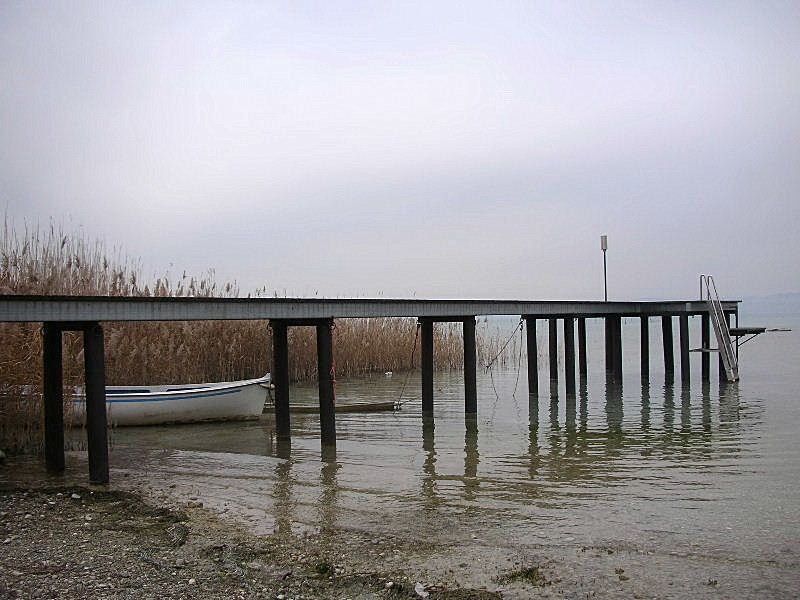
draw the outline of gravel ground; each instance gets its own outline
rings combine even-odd
[[[455,588],[445,589],[409,579],[402,572],[364,571],[364,566],[386,564],[384,557],[398,552],[415,553],[426,549],[386,537],[376,540],[357,532],[331,534],[254,536],[194,505],[181,510],[149,506],[142,498],[132,493],[78,487],[0,490],[0,598],[85,598],[89,599],[198,598],[352,599],[359,600],[405,598],[490,599],[503,597],[496,591]],[[508,575],[509,580],[534,587],[548,584],[540,572],[526,568]]]

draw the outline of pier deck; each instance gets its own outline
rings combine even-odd
[[[417,317],[421,339],[422,413],[432,419],[434,406],[433,389],[433,327],[436,322],[462,322],[464,339],[465,414],[469,419],[477,414],[475,321],[478,316],[516,315],[524,319],[527,332],[529,394],[538,395],[539,381],[536,346],[536,320],[548,320],[549,378],[559,379],[557,352],[559,319],[562,323],[565,358],[563,368],[568,401],[575,394],[576,361],[580,377],[586,377],[586,318],[602,318],[605,323],[605,358],[608,383],[622,383],[622,317],[633,317],[641,320],[641,374],[644,381],[649,377],[649,321],[652,316],[661,320],[664,367],[668,378],[674,378],[673,317],[678,317],[681,382],[688,383],[690,347],[688,317],[701,315],[703,348],[709,349],[709,305],[704,300],[649,301],[645,302],[486,300],[234,298],[48,296],[0,295],[0,322],[39,322],[43,324],[43,391],[45,426],[45,455],[48,471],[55,473],[64,471],[63,383],[62,376],[62,331],[83,331],[86,380],[87,429],[90,482],[106,484],[109,480],[103,331],[102,322],[137,321],[244,320],[268,320],[272,331],[272,374],[275,385],[275,419],[278,438],[289,439],[290,429],[288,328],[294,326],[315,326],[317,335],[320,429],[323,448],[336,445],[333,367],[333,320],[350,318]],[[731,317],[738,314],[738,300],[721,301],[721,313],[730,324]],[[708,354],[703,352],[702,380],[710,378]],[[577,320],[577,362],[575,338]],[[720,378],[726,374],[720,365]]]

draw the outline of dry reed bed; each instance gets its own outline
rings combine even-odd
[[[0,241],[0,294],[235,297],[240,294],[236,282],[218,286],[212,270],[200,278],[184,274],[174,282],[168,274],[145,282],[141,274],[141,265],[116,248],[109,249],[102,241],[87,238],[84,233],[68,233],[62,226],[32,227],[25,225],[17,231],[6,217]],[[234,380],[260,376],[271,370],[271,332],[264,321],[195,321],[191,322],[113,322],[104,324],[107,384],[128,385]],[[41,325],[0,323],[0,448],[13,451],[36,449],[41,438]],[[415,319],[383,318],[378,319],[339,319],[334,330],[334,347],[337,377],[346,377],[386,371],[410,370],[420,363]],[[296,381],[316,379],[316,343],[314,327],[294,327],[290,329],[290,377]],[[435,366],[439,369],[462,367],[462,344],[460,328],[449,323],[435,326]],[[64,378],[66,387],[83,384],[82,337],[74,332],[64,334]],[[481,360],[494,345],[479,337]]]

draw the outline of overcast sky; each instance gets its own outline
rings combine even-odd
[[[726,297],[800,290],[800,2],[326,2],[16,2],[0,1],[0,205],[16,223],[64,221],[141,258],[148,273],[216,270],[218,281],[238,280],[244,293],[261,286],[290,295],[469,298],[602,299],[601,234],[608,234],[609,297],[615,299],[695,297],[698,273],[713,273]]]

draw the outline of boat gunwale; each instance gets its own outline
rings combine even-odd
[[[197,384],[198,387],[187,388],[180,390],[135,392],[115,393],[106,391],[106,402],[112,402],[118,399],[126,399],[126,398],[146,400],[151,398],[153,402],[158,400],[183,399],[179,397],[189,394],[205,394],[205,397],[209,397],[208,394],[215,393],[224,390],[229,390],[233,388],[242,388],[253,385],[258,385],[269,383],[271,379],[270,373],[259,378],[234,382],[226,382],[220,385],[213,384]],[[85,403],[85,393],[76,395],[73,400],[80,403]],[[137,386],[118,386],[125,387],[129,389]],[[207,387],[199,387],[204,385]]]

